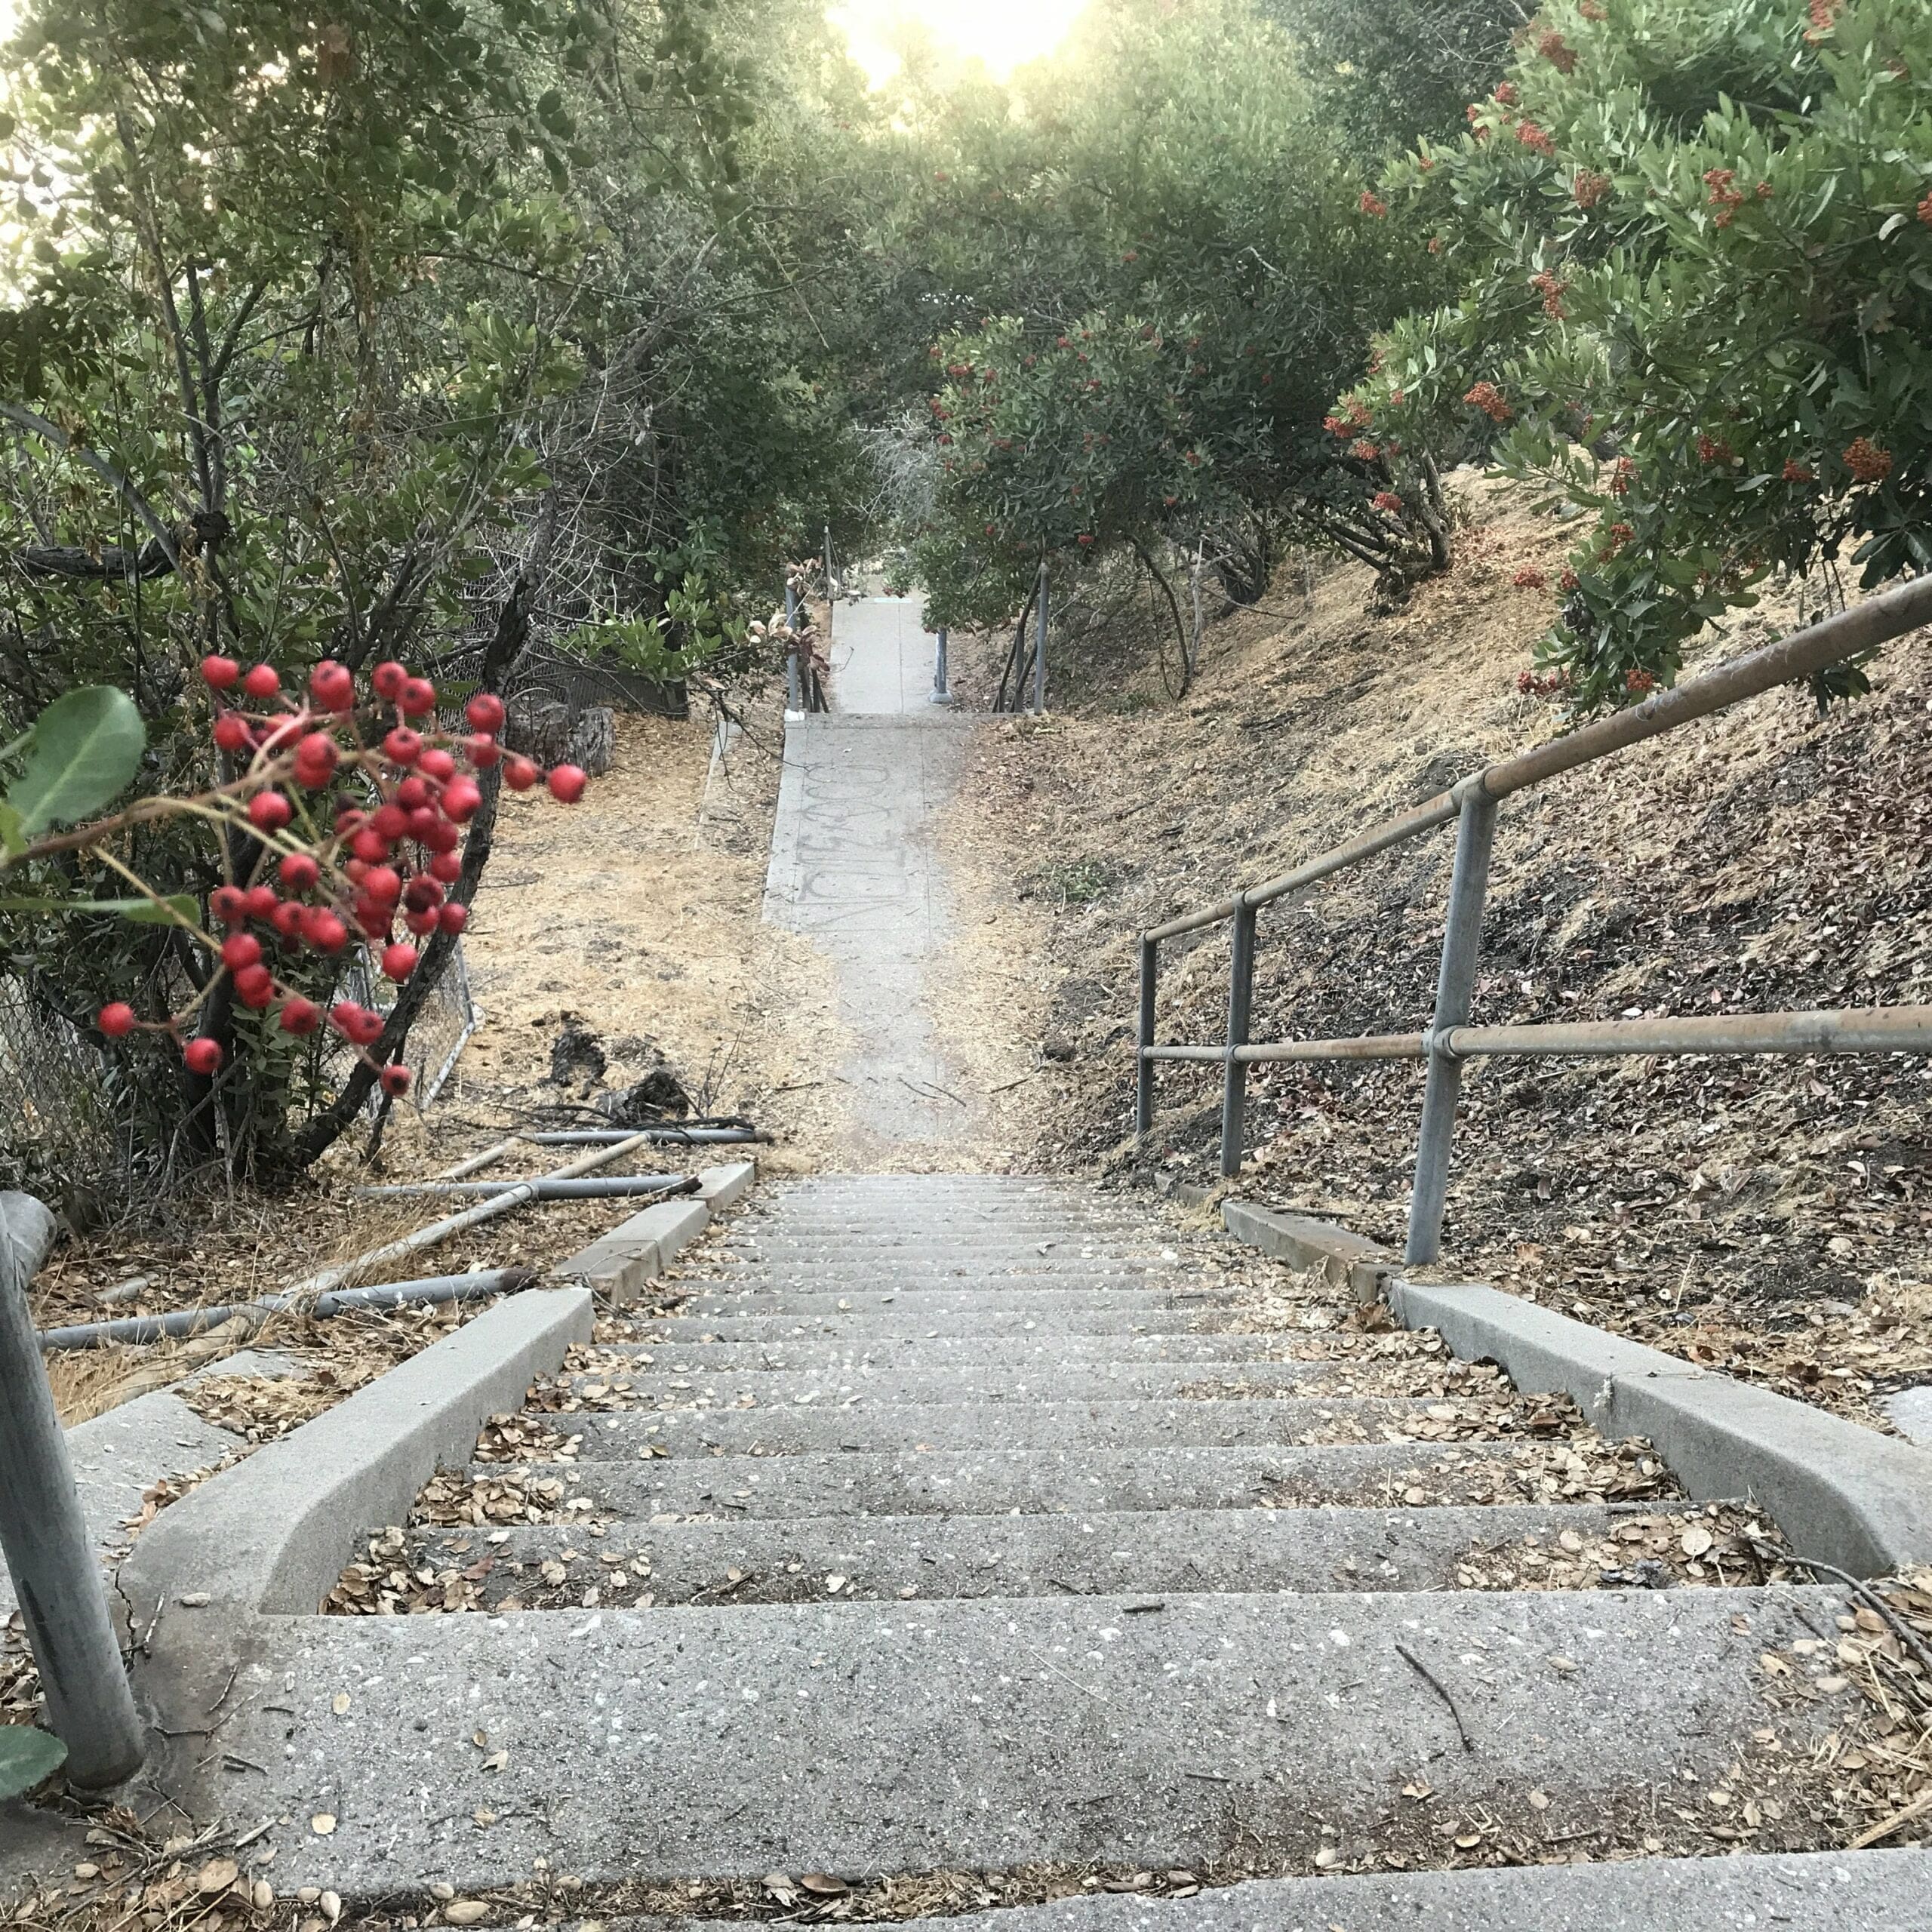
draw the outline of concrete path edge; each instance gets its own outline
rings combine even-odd
[[[1932,1452],[1561,1315],[1484,1284],[1422,1283],[1395,1273],[1386,1279],[1383,1297],[1404,1327],[1435,1328],[1459,1358],[1495,1361],[1522,1389],[1565,1392],[1606,1436],[1645,1435],[1695,1499],[1747,1498],[1775,1519],[1796,1552],[1861,1577],[1884,1576],[1932,1559]],[[1278,1223],[1294,1223],[1298,1241],[1321,1225],[1232,1200],[1224,1204],[1223,1223],[1236,1238],[1290,1260]]]
[[[646,1282],[666,1272],[673,1260],[707,1229],[713,1217],[742,1198],[754,1183],[757,1171],[755,1161],[744,1160],[705,1168],[698,1173],[698,1192],[655,1204],[632,1216],[588,1246],[556,1264],[551,1272],[559,1281],[580,1282],[616,1306],[633,1301]]]
[[[202,1758],[211,1712],[233,1686],[258,1617],[314,1614],[366,1530],[404,1520],[420,1487],[438,1468],[466,1466],[479,1429],[491,1415],[518,1410],[534,1379],[559,1367],[570,1346],[592,1337],[592,1297],[583,1287],[526,1291],[509,1297],[298,1429],[203,1484],[161,1514],[139,1537],[118,1574],[118,1591],[135,1650],[135,1691],[160,1737],[182,1737]]]

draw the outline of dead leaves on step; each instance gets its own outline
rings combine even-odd
[[[1749,1512],[1724,1504],[1701,1509],[1633,1515],[1594,1534],[1570,1527],[1506,1543],[1475,1545],[1457,1558],[1452,1575],[1458,1589],[1495,1591],[1660,1589],[1679,1586],[1750,1586],[1791,1580],[1790,1567],[1764,1559],[1758,1546],[1777,1542],[1775,1533]]]

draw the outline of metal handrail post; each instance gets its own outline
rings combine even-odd
[[[794,714],[801,713],[804,709],[801,688],[801,680],[795,639],[787,641],[786,657],[787,710]],[[796,630],[797,595],[789,578],[785,588],[785,623],[788,632]]]
[[[1450,1051],[1446,1035],[1469,1018],[1479,952],[1481,929],[1497,810],[1497,802],[1478,789],[1466,794],[1461,808],[1433,1017],[1428,1035],[1429,1059],[1404,1260],[1414,1265],[1438,1259],[1454,1124],[1461,1081],[1461,1063]]]
[[[1046,706],[1046,657],[1048,617],[1048,576],[1047,567],[1043,561],[1040,571],[1036,626],[1036,645],[1033,669],[1033,711],[1035,715],[1044,715]]]
[[[1243,900],[1235,909],[1232,934],[1228,1022],[1228,1056],[1225,1066],[1220,1150],[1220,1171],[1224,1178],[1236,1176],[1241,1169],[1243,1148],[1247,1065],[1234,1057],[1234,1049],[1248,1044],[1257,911]]]
[[[936,633],[935,675],[931,701],[936,703],[949,703],[950,697],[948,681],[948,655],[949,634],[946,628],[940,627]]]
[[[1158,977],[1158,942],[1143,936],[1139,943],[1140,971],[1135,1114],[1136,1136],[1144,1137],[1150,1131],[1153,1119],[1155,1064],[1146,1052],[1155,1043],[1156,991]]]
[[[66,1441],[45,1368],[26,1287],[55,1233],[54,1217],[42,1203],[23,1193],[0,1193],[0,1539],[41,1681],[49,1727],[67,1746],[66,1776],[76,1786],[94,1789],[120,1783],[140,1767],[146,1747],[108,1606],[103,1569],[82,1513]]]

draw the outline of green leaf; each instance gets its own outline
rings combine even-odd
[[[17,857],[25,850],[26,841],[21,830],[21,823],[19,812],[4,800],[0,800],[0,848],[10,857]]]
[[[125,694],[110,686],[89,686],[70,691],[46,709],[35,724],[24,771],[8,792],[7,801],[19,815],[20,832],[29,840],[57,821],[72,824],[110,802],[135,777],[145,746],[145,730],[134,703]]]
[[[65,1743],[48,1733],[26,1724],[0,1724],[0,1798],[16,1797],[38,1784],[63,1763],[68,1754]]]
[[[158,903],[144,897],[65,900],[43,897],[13,897],[0,899],[0,912],[28,912],[55,914],[97,914],[118,916],[132,923],[146,924],[175,924],[175,913],[192,923],[195,915],[195,901],[191,894],[174,894]]]

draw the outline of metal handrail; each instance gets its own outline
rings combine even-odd
[[[1913,1006],[1494,1027],[1468,1025],[1497,807],[1501,799],[1784,684],[1796,681],[1932,622],[1932,574],[1926,574],[1527,752],[1486,766],[1417,808],[1380,822],[1287,872],[1140,934],[1135,1132],[1151,1131],[1158,1063],[1221,1063],[1225,1067],[1220,1170],[1227,1177],[1240,1171],[1247,1067],[1266,1063],[1407,1059],[1428,1065],[1405,1258],[1414,1264],[1437,1260],[1463,1061],[1481,1056],[1580,1057],[1631,1054],[1932,1052],[1932,1007]],[[1259,909],[1454,821],[1458,827],[1434,1015],[1420,1032],[1257,1044],[1247,1039]],[[1155,1038],[1160,944],[1226,921],[1232,922],[1226,1041],[1220,1046],[1161,1045]]]

